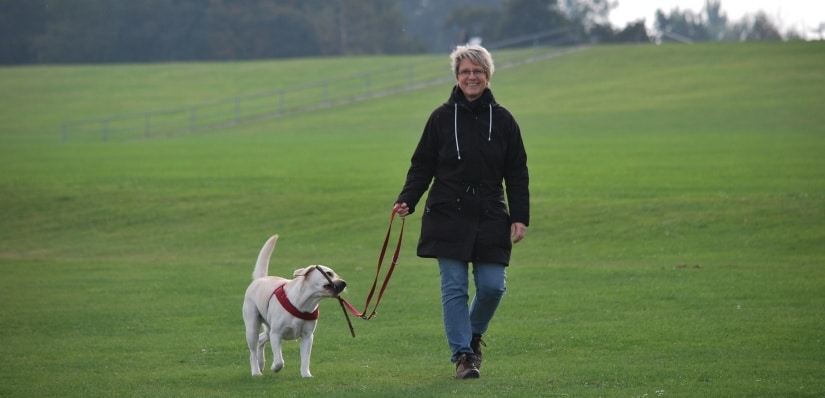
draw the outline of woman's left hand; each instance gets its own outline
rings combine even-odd
[[[516,222],[511,224],[511,238],[514,244],[520,241],[525,237],[527,228],[522,222]]]

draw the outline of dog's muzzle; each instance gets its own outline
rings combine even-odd
[[[331,277],[324,272],[319,266],[314,266],[316,270],[323,275],[328,282],[328,284],[324,285],[324,288],[332,292],[334,297],[336,297],[346,288],[347,284],[346,280],[340,279],[334,282]]]
[[[344,291],[347,285],[347,282],[343,280],[340,280],[336,281],[332,281],[323,287],[333,292],[334,296],[338,296],[340,293]]]

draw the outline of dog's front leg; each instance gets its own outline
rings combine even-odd
[[[269,339],[273,354],[273,363],[271,367],[272,371],[278,373],[284,366],[284,361],[282,353],[281,344],[281,336],[273,331],[270,331]]]
[[[300,346],[301,364],[301,376],[307,378],[312,377],[312,374],[310,372],[310,360],[314,337],[315,334],[311,333],[303,336],[301,342]]]

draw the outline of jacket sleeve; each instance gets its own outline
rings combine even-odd
[[[413,213],[417,204],[428,188],[435,174],[437,163],[438,151],[437,116],[436,112],[433,112],[427,122],[420,140],[411,158],[411,164],[406,177],[406,181],[398,198],[396,203],[407,203],[410,213]]]
[[[527,165],[527,156],[520,130],[520,129],[515,119],[510,119],[512,124],[505,163],[504,178],[508,203],[511,217],[511,222],[520,222],[529,226],[530,218],[529,181],[529,175]]]

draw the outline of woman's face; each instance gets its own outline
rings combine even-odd
[[[475,64],[468,59],[464,59],[459,62],[457,77],[457,82],[460,89],[461,89],[468,101],[473,101],[481,96],[481,95],[488,84],[487,76],[482,66]]]

